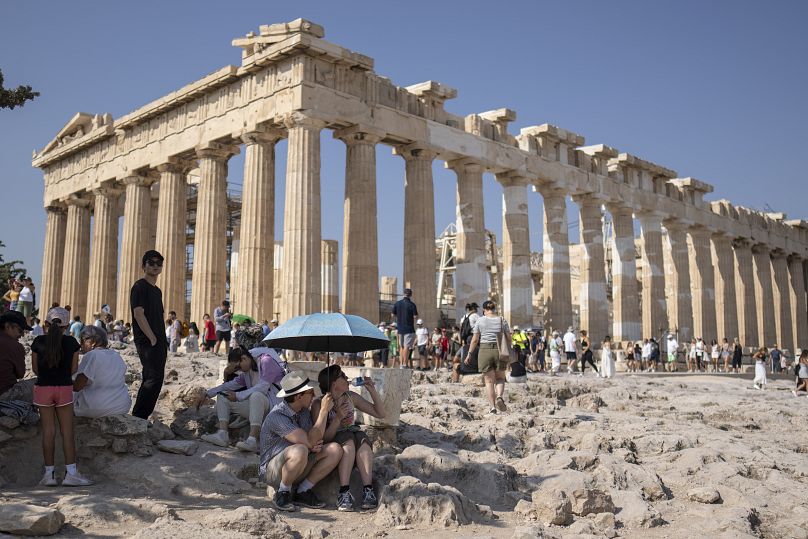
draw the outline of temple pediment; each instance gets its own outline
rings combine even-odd
[[[101,128],[106,128],[111,129],[113,122],[111,114],[98,114],[94,115],[78,111],[57,134],[53,140],[49,143],[38,153],[34,151],[34,158],[40,158],[56,149],[76,141]]]

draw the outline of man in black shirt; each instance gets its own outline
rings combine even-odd
[[[142,366],[142,381],[133,410],[131,415],[147,419],[154,409],[163,384],[167,351],[167,342],[164,336],[164,311],[161,291],[156,285],[156,280],[162,270],[164,258],[160,253],[154,250],[149,250],[143,255],[142,262],[144,277],[135,282],[131,289],[130,300],[134,341]]]
[[[398,334],[401,366],[411,367],[409,354],[415,343],[415,319],[418,315],[417,307],[411,300],[412,290],[409,288],[405,288],[403,298],[394,304],[392,314],[396,319]]]

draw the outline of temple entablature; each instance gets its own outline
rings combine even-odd
[[[701,208],[705,207],[703,196],[714,191],[713,186],[707,183],[691,177],[685,178],[678,178],[670,180],[669,183],[676,186],[682,192],[684,202],[691,204],[697,208]]]
[[[638,189],[659,194],[666,194],[664,184],[669,180],[676,177],[676,172],[672,170],[642,159],[631,154],[625,153],[621,153],[617,156],[609,161],[610,170],[617,172],[622,176],[622,181],[627,184]]]

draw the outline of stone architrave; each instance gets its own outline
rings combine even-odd
[[[40,318],[44,319],[47,310],[53,302],[58,302],[63,305],[65,301],[61,299],[63,287],[63,276],[67,215],[65,207],[56,204],[46,207],[46,213],[47,217],[42,268],[42,278],[39,288],[38,300],[40,311]]]
[[[572,301],[570,271],[569,242],[566,202],[566,194],[559,189],[547,188],[539,188],[540,192],[543,198],[543,290],[545,310],[544,319],[545,327],[556,329],[563,333],[568,326],[572,324]]]
[[[235,311],[252,316],[257,320],[272,319],[274,310],[274,290],[277,285],[274,281],[275,193],[275,145],[285,134],[279,129],[266,129],[258,131],[252,131],[242,136],[245,147],[245,156],[239,243],[238,264],[233,307]]]
[[[131,322],[130,294],[132,285],[142,277],[142,258],[149,240],[151,203],[150,188],[151,179],[144,176],[129,176],[122,181],[126,187],[125,196],[124,217],[117,290],[116,317]]]
[[[530,327],[532,321],[532,282],[530,270],[530,257],[529,224],[527,191],[528,179],[511,175],[497,175],[497,180],[503,187],[503,239],[502,243],[503,287],[502,313],[512,326]]]
[[[761,345],[758,329],[758,312],[752,248],[751,242],[745,239],[738,238],[733,241],[735,272],[735,291],[737,300],[738,334],[740,344],[744,347],[757,347]]]
[[[789,277],[790,287],[792,318],[794,327],[793,331],[794,343],[793,351],[800,349],[808,348],[808,306],[806,302],[806,298],[805,277],[803,272],[804,260],[798,256],[792,255],[788,260]]]
[[[791,292],[789,280],[789,271],[786,253],[781,250],[774,250],[771,256],[773,292],[774,318],[776,333],[776,343],[782,348],[789,349],[792,355],[795,349],[791,348],[794,341],[794,329],[792,317],[791,298]]]
[[[758,336],[758,346],[770,347],[776,343],[777,337],[775,319],[775,313],[770,250],[768,246],[761,244],[757,244],[752,247],[755,291],[756,304],[758,308],[757,330]]]
[[[665,225],[667,234],[664,248],[666,275],[666,285],[668,292],[667,303],[669,326],[677,334],[679,343],[688,342],[693,338],[693,308],[691,288],[689,257],[686,226],[684,224],[666,220]]]
[[[579,207],[580,241],[582,248],[580,262],[580,329],[587,331],[593,346],[602,341],[604,336],[609,333],[608,320],[608,303],[606,285],[604,244],[603,243],[603,232],[602,201],[590,193],[572,197]]]
[[[646,211],[638,214],[641,229],[642,241],[641,259],[642,263],[642,311],[643,337],[655,337],[660,340],[669,328],[665,292],[664,258],[661,226],[663,215],[659,213]]]
[[[636,269],[636,253],[635,249],[633,215],[631,208],[609,204],[609,210],[612,216],[613,229],[612,246],[613,322],[613,340],[617,342],[630,341],[635,341],[642,338],[642,329],[639,308]]]
[[[437,154],[428,148],[417,143],[403,147],[396,148],[395,153],[401,156],[405,161],[404,242],[403,265],[403,274],[404,286],[413,289],[413,301],[418,306],[419,316],[424,322],[424,326],[430,328],[436,326],[438,321],[435,240],[434,193],[432,163]]]
[[[227,221],[227,187],[228,161],[230,157],[238,152],[238,148],[217,144],[211,144],[196,149],[199,160],[199,180],[197,200],[196,225],[194,237],[194,250],[190,320],[202,320],[204,313],[209,313],[226,298],[227,266],[227,248],[226,243]]]
[[[93,225],[86,314],[84,320],[92,320],[93,313],[98,312],[104,304],[109,305],[111,312],[116,313],[117,289],[118,239],[119,220],[118,199],[120,194],[119,190],[104,187],[93,191],[94,196],[93,209]]]
[[[339,312],[339,294],[338,290],[339,284],[338,257],[338,250],[339,248],[337,240],[321,240],[321,259],[322,263],[321,276],[322,281],[321,304],[321,311],[325,313],[330,313]],[[371,318],[363,317],[373,322],[378,316],[378,312]]]
[[[288,148],[285,193],[284,228],[284,251],[282,263],[283,295],[281,313],[282,320],[319,311],[321,306],[321,212],[320,171],[320,132],[325,125],[323,121],[295,111],[284,118],[284,122],[288,132]]]
[[[693,328],[694,338],[702,337],[706,344],[718,338],[716,324],[715,284],[710,240],[711,234],[708,230],[697,227],[691,227],[688,231],[691,287],[693,300]]]
[[[715,300],[717,335],[719,344],[725,337],[731,344],[734,338],[739,337],[738,321],[739,305],[737,299],[735,273],[735,258],[733,252],[732,239],[724,233],[713,233],[712,238],[712,258],[715,271]]]
[[[186,305],[186,249],[187,203],[188,191],[186,175],[190,165],[178,162],[170,162],[159,165],[157,169],[160,174],[159,191],[160,195],[156,218],[157,224],[155,247],[165,258],[162,272],[156,284],[161,288],[165,312],[175,311],[180,319],[187,320]]]
[[[64,305],[71,305],[72,313],[83,316],[86,311],[87,293],[89,273],[90,238],[90,200],[76,196],[72,196],[64,202],[67,204],[67,220],[65,238],[65,243],[63,283],[63,291],[60,303]]]
[[[456,173],[456,232],[454,285],[455,295],[456,319],[460,320],[465,313],[465,305],[472,302],[480,304],[488,297],[488,272],[485,248],[486,235],[484,221],[483,180],[483,167],[478,163],[467,158],[449,162],[445,165]]]
[[[342,297],[342,312],[356,315],[375,322],[379,315],[379,281],[378,258],[376,177],[376,144],[383,138],[383,133],[363,126],[354,126],[334,132],[334,137],[344,142],[346,146],[346,160],[344,206]]]

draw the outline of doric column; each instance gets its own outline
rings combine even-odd
[[[338,259],[338,242],[335,240],[321,240],[321,259],[322,263],[321,276],[321,311],[325,313],[339,312],[339,297],[338,288],[339,284]],[[362,316],[374,323],[380,314],[378,312],[371,317]]]
[[[733,243],[735,272],[738,324],[738,335],[740,344],[744,347],[755,347],[760,346],[758,330],[758,319],[759,315],[757,307],[756,289],[753,262],[752,246],[750,241],[742,238],[737,238]]]
[[[41,282],[39,287],[38,302],[40,317],[44,319],[45,313],[53,302],[58,302],[64,306],[62,296],[66,225],[66,211],[63,205],[52,204],[46,207],[47,218],[45,236]]]
[[[714,275],[710,241],[711,231],[697,227],[692,227],[688,230],[689,240],[691,288],[693,300],[693,333],[696,338],[701,337],[708,343],[717,337]]]
[[[282,264],[283,286],[283,298],[281,312],[282,320],[319,311],[321,307],[321,204],[320,177],[320,131],[326,124],[320,120],[297,113],[292,113],[285,118],[285,124],[288,129],[288,149],[285,194],[284,227],[284,251]]]
[[[155,247],[165,258],[162,272],[158,279],[157,285],[162,289],[164,308],[166,312],[175,311],[180,319],[187,319],[186,306],[186,249],[187,203],[188,190],[186,175],[190,164],[175,162],[169,162],[156,167],[160,174],[160,195],[156,219],[157,223]],[[190,318],[195,321],[200,319]]]
[[[393,276],[381,276],[380,295],[381,298],[386,301],[396,301],[398,298],[398,278]]]
[[[761,244],[753,245],[753,264],[756,304],[758,308],[758,346],[764,346],[769,347],[775,344],[777,338],[775,320],[775,313],[773,293],[770,251],[768,246]]]
[[[793,355],[794,332],[791,304],[791,292],[789,280],[789,271],[786,253],[781,250],[772,251],[771,263],[772,267],[773,301],[775,315],[776,343],[782,348],[788,348]]]
[[[209,144],[196,150],[199,161],[199,183],[198,187],[192,282],[192,290],[190,320],[202,320],[204,314],[209,313],[226,298],[227,268],[227,253],[226,240],[228,211],[227,206],[227,185],[228,161],[231,156],[237,153],[237,148],[218,144]]]
[[[101,306],[105,304],[109,305],[111,312],[116,313],[117,287],[118,241],[118,224],[119,219],[118,202],[119,190],[104,187],[94,191],[93,226],[86,315],[85,320],[91,320],[92,314],[100,310]]]
[[[245,156],[237,274],[234,296],[235,303],[233,307],[237,312],[246,314],[260,320],[273,318],[274,308],[274,268],[275,168],[275,144],[284,134],[279,129],[246,133],[242,138],[245,144]]]
[[[465,305],[471,302],[482,304],[482,300],[488,299],[488,273],[486,251],[486,237],[484,221],[483,180],[483,167],[478,163],[469,159],[461,159],[447,163],[447,168],[451,168],[456,174],[456,244],[454,253],[455,261],[454,286],[455,291],[456,319],[460,320],[465,313]]]
[[[642,331],[643,337],[654,337],[659,338],[668,329],[667,306],[665,294],[665,280],[663,247],[661,226],[663,215],[655,212],[643,212],[638,215],[641,228],[642,242],[641,258],[642,262]]]
[[[543,199],[543,292],[545,308],[544,321],[545,326],[554,328],[562,332],[572,323],[571,286],[570,275],[569,242],[565,193],[559,189],[547,188],[540,188]]]
[[[146,250],[150,232],[151,212],[150,184],[152,179],[142,176],[130,176],[122,180],[125,186],[125,200],[123,230],[117,289],[116,317],[131,322],[130,293],[132,285],[142,276],[142,257]]]
[[[790,302],[792,313],[794,345],[793,352],[795,353],[798,348],[808,348],[808,305],[806,305],[806,298],[805,281],[803,271],[803,266],[804,260],[798,256],[791,256],[788,260],[789,275],[791,302]]]
[[[530,252],[527,189],[528,179],[519,176],[497,175],[497,179],[503,187],[503,252],[502,256],[503,270],[503,289],[502,314],[511,325],[529,326],[532,322],[532,281],[530,271]],[[569,281],[567,281],[567,291],[569,294]]]
[[[276,241],[274,246],[273,267],[273,282],[274,286],[273,301],[273,316],[279,319],[282,302],[284,296],[283,291],[284,290],[282,277],[283,257],[283,241]]]
[[[739,317],[739,304],[737,300],[735,273],[735,258],[733,252],[732,241],[730,237],[720,232],[712,234],[712,258],[715,271],[715,298],[717,333],[718,341],[726,337],[731,344],[734,338],[739,337],[738,321]]]
[[[635,341],[641,338],[642,332],[639,310],[636,271],[636,257],[632,208],[610,205],[609,210],[612,216],[613,227],[612,246],[612,253],[613,339],[618,342],[623,341]]]
[[[410,287],[413,292],[413,300],[416,304],[426,327],[436,327],[438,319],[437,300],[435,240],[434,196],[432,162],[437,153],[419,144],[414,144],[394,150],[405,160],[404,248],[403,274],[404,288]]]
[[[579,207],[580,241],[582,249],[580,261],[580,328],[587,331],[593,344],[600,343],[605,335],[610,333],[608,325],[608,302],[606,288],[605,259],[603,237],[602,201],[589,194],[572,197]]]
[[[667,235],[664,248],[666,275],[667,305],[669,324],[671,328],[677,332],[678,340],[682,342],[689,341],[693,336],[693,308],[690,282],[689,256],[686,229],[683,224],[672,221],[665,221]]]
[[[376,174],[376,146],[383,134],[362,126],[354,126],[349,128],[335,132],[334,137],[343,141],[346,145],[346,160],[344,206],[342,297],[342,312],[357,315],[374,322],[379,316],[379,285],[377,219]],[[332,295],[337,296],[336,289]]]
[[[89,272],[90,236],[90,200],[71,195],[66,201],[67,207],[67,220],[65,238],[65,243],[63,285],[63,291],[60,303],[64,305],[71,305],[73,315],[85,316],[87,304],[87,292]]]
[[[162,185],[160,183],[154,182],[150,188],[150,200],[149,223],[149,235],[144,246],[146,250],[152,249],[156,249],[156,244],[158,232],[158,214],[160,202]],[[182,311],[177,311],[179,316],[181,316]],[[166,313],[170,310],[166,309]]]

